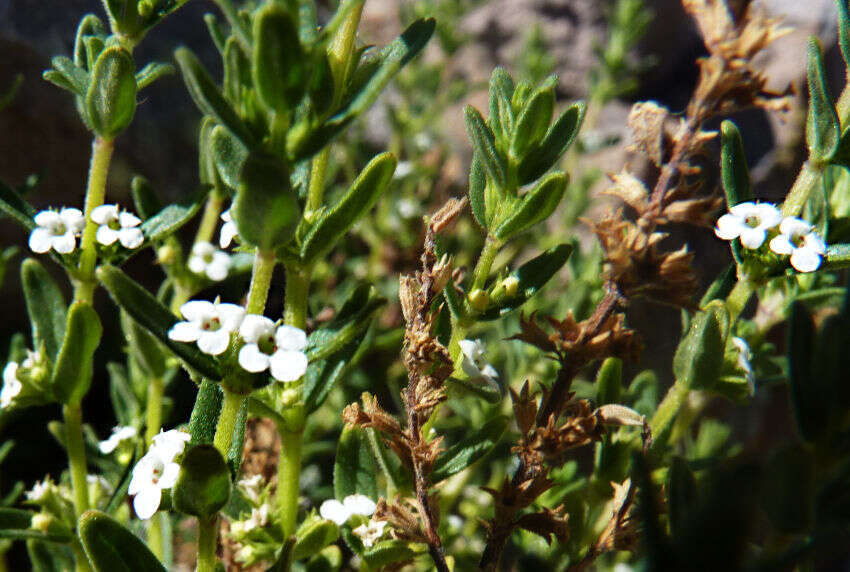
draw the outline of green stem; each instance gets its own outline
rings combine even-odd
[[[669,435],[672,428],[672,424],[689,393],[689,388],[683,383],[676,381],[671,387],[658,407],[649,424],[654,441],[653,448],[656,450],[666,444]]]
[[[812,191],[821,179],[822,171],[822,167],[807,162],[803,166],[785,200],[782,206],[782,212],[783,216],[799,216]]]
[[[96,137],[93,142],[85,204],[85,224],[81,244],[81,253],[78,266],[79,274],[75,290],[75,300],[92,301],[95,286],[94,271],[96,260],[96,243],[95,239],[98,226],[91,218],[92,211],[103,204],[105,199],[107,177],[114,148],[113,140]]]
[[[218,529],[218,519],[216,515],[207,520],[199,518],[198,532],[199,536],[198,543],[198,547],[197,572],[214,572],[216,568],[217,560],[216,554]]]
[[[734,323],[747,304],[755,290],[754,286],[748,279],[743,279],[738,281],[729,294],[726,299],[726,303],[730,318],[730,323]]]
[[[305,217],[308,217],[322,206],[323,195],[325,183],[325,177],[330,154],[330,149],[328,145],[320,151],[314,158],[311,165],[311,172],[308,193],[305,208]]]
[[[66,447],[69,459],[75,510],[77,518],[89,508],[88,488],[86,479],[87,473],[86,460],[82,430],[82,411],[79,404],[67,404],[63,408],[66,436]]]
[[[75,563],[75,572],[91,572],[91,569],[88,558],[82,545],[78,537],[74,537],[71,543],[71,548],[74,555]]]
[[[214,0],[216,4],[222,12],[229,23],[236,38],[240,45],[250,57],[251,51],[251,42],[249,33],[247,28],[240,17],[236,8],[230,0]]]
[[[285,295],[284,306],[284,322],[289,325],[302,329],[306,329],[307,301],[309,289],[310,275],[310,270],[295,263],[285,263],[286,277]]]
[[[278,466],[278,480],[277,501],[278,513],[284,538],[288,538],[294,534],[296,528],[299,490],[303,431],[291,431],[281,428],[281,449]]]
[[[248,396],[232,392],[223,387],[224,395],[221,412],[218,421],[214,438],[214,445],[226,459],[231,445],[238,414],[243,402]]]
[[[204,242],[209,243],[213,242],[213,238],[218,224],[223,204],[223,197],[214,190],[208,195],[203,215],[194,240],[195,244]]]
[[[477,264],[473,272],[472,283],[470,292],[475,290],[484,288],[494,260],[502,245],[501,241],[493,237],[488,235],[479,257]]]
[[[152,442],[154,437],[159,433],[162,423],[163,378],[152,378],[148,384],[146,414],[146,430],[145,441],[149,446]]]
[[[251,281],[246,306],[246,312],[250,314],[258,314],[262,315],[264,313],[271,281],[276,263],[276,256],[273,250],[265,251],[257,247],[255,256]]]

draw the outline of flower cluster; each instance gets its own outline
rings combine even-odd
[[[730,208],[728,212],[718,219],[715,234],[720,238],[726,240],[740,239],[742,245],[749,249],[759,249],[767,238],[770,231],[778,226],[778,233],[769,242],[769,249],[779,255],[790,255],[790,264],[799,272],[813,272],[819,268],[826,250],[826,243],[816,232],[811,224],[796,217],[783,217],[777,206],[767,203],[744,202]]]
[[[129,495],[134,495],[133,505],[136,513],[140,519],[147,520],[156,512],[160,504],[163,490],[172,488],[176,483],[179,475],[180,465],[175,462],[176,457],[183,453],[186,444],[191,438],[189,434],[178,430],[169,430],[158,434],[154,437],[152,446],[134,467],[128,490]]]
[[[284,382],[296,381],[307,371],[308,359],[304,351],[308,342],[304,330],[288,325],[279,325],[267,317],[254,314],[246,314],[242,307],[234,304],[222,303],[217,300],[213,302],[196,300],[183,304],[179,310],[186,320],[175,324],[168,333],[170,339],[186,343],[196,342],[202,352],[212,355],[221,355],[230,345],[231,334],[237,332],[244,344],[239,351],[238,360],[241,367],[247,371],[257,373],[268,370],[276,380]]]
[[[193,245],[187,264],[190,271],[201,276],[205,276],[210,280],[218,282],[224,280],[229,274],[232,263],[230,256],[226,253],[217,249],[210,242],[198,242]]]
[[[24,388],[20,374],[21,370],[33,370],[42,360],[42,356],[40,352],[34,352],[27,349],[27,357],[20,363],[12,361],[8,362],[4,368],[3,373],[3,384],[0,390],[0,409],[6,408],[12,405],[15,400],[21,393]]]
[[[498,380],[498,373],[494,367],[484,359],[485,345],[479,340],[470,340],[466,339],[459,342],[462,355],[461,367],[466,375],[473,379],[483,379],[492,383]]]
[[[31,232],[29,239],[29,248],[36,253],[48,253],[51,249],[61,254],[68,254],[74,251],[77,245],[76,239],[81,235],[86,223],[84,215],[79,209],[66,207],[59,210],[45,210],[35,214],[34,221],[36,226]],[[125,249],[136,249],[144,243],[144,237],[141,226],[142,220],[130,212],[121,210],[117,204],[104,204],[93,209],[90,216],[91,221],[99,225],[96,234],[97,242],[107,247],[118,241]]]
[[[106,246],[113,245],[117,240],[124,247],[128,249],[135,249],[142,245],[144,238],[140,225],[142,221],[132,213],[120,210],[117,204],[104,204],[93,209],[90,216],[91,220],[99,225],[96,235],[97,242]]]
[[[320,507],[319,513],[322,518],[332,521],[341,526],[347,522],[354,515],[370,516],[375,512],[376,504],[366,496],[361,494],[353,494],[345,497],[342,502],[335,499],[325,500]]]

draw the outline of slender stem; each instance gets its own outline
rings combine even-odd
[[[160,431],[162,423],[163,378],[152,378],[148,384],[146,417],[146,431],[145,440],[148,445],[152,444],[153,439]]]
[[[307,299],[309,290],[310,274],[309,270],[293,263],[285,263],[286,275],[286,279],[284,309],[284,320],[286,324],[302,329],[306,329],[307,303]]]
[[[216,4],[222,12],[230,24],[237,40],[247,54],[251,55],[251,40],[247,29],[239,15],[237,10],[231,0],[214,0]]]
[[[653,450],[665,445],[670,432],[672,428],[672,423],[688,395],[690,389],[683,383],[676,381],[671,387],[658,407],[649,424],[654,441]]]
[[[113,140],[96,137],[93,142],[85,205],[85,224],[81,244],[81,252],[78,269],[79,273],[79,279],[75,291],[75,300],[82,300],[91,302],[95,286],[94,275],[94,270],[96,262],[96,245],[95,238],[98,226],[91,218],[92,211],[103,204],[105,199],[107,177],[114,148]]]
[[[213,241],[215,230],[218,225],[220,215],[223,204],[223,197],[214,190],[208,195],[202,218],[195,237],[194,243],[208,243]]]
[[[198,543],[198,547],[197,572],[215,572],[217,561],[216,553],[217,549],[218,523],[218,519],[216,515],[207,520],[199,518],[198,531],[199,536]]]
[[[491,236],[488,236],[483,247],[473,273],[471,291],[478,289],[483,289],[485,285],[495,258],[499,251],[502,245],[501,241]]]
[[[785,216],[798,216],[801,212],[812,191],[820,180],[822,173],[822,168],[813,165],[807,162],[803,166],[785,200],[782,206],[782,214]]]
[[[86,479],[87,473],[86,460],[82,430],[82,411],[79,404],[68,404],[63,407],[66,435],[66,446],[69,459],[75,510],[78,517],[89,508],[88,488]]]
[[[224,398],[214,438],[214,445],[225,458],[228,455],[239,411],[243,402],[247,396],[232,392],[223,387],[224,394]]]
[[[302,451],[302,431],[292,431],[281,429],[281,450],[278,465],[278,488],[276,498],[279,517],[284,538],[288,538],[294,534],[296,528]]]
[[[734,323],[750,299],[754,291],[754,285],[748,280],[744,279],[738,281],[727,297],[726,303],[730,316],[730,323]]]
[[[320,208],[322,204],[326,172],[330,154],[330,147],[327,146],[315,156],[312,162],[310,180],[305,210],[305,217]]]
[[[273,250],[267,251],[257,248],[255,255],[252,276],[246,306],[246,312],[250,314],[258,314],[262,315],[264,313],[272,277],[276,262],[276,256]]]
[[[162,562],[164,553],[163,546],[163,540],[162,519],[167,518],[166,514],[162,512],[158,512],[153,515],[150,521],[147,532],[147,546],[156,557]]]

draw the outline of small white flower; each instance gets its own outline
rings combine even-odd
[[[397,207],[400,215],[405,219],[410,219],[416,217],[420,211],[420,206],[415,200],[407,198],[402,198],[397,203]]]
[[[35,215],[34,220],[37,226],[32,231],[29,237],[29,246],[32,251],[38,253],[47,253],[52,249],[59,253],[66,254],[73,252],[76,246],[76,238],[85,226],[85,220],[81,211],[75,208],[63,208],[58,212],[50,210],[41,211]]]
[[[276,380],[284,382],[296,381],[306,372],[308,361],[304,349],[306,345],[306,335],[304,331],[293,326],[283,325],[276,327],[273,321],[263,316],[250,314],[244,318],[240,327],[240,336],[246,343],[240,350],[238,358],[239,363],[245,370],[256,373],[270,369],[272,375]]]
[[[751,364],[752,354],[749,346],[745,340],[739,337],[732,337],[732,342],[739,351],[737,362],[738,367],[745,372],[745,376],[749,386],[751,396],[755,391],[755,373]]]
[[[319,514],[323,519],[330,520],[341,526],[353,515],[371,516],[374,512],[376,508],[376,504],[370,499],[364,495],[358,494],[346,496],[342,502],[332,499],[324,501],[320,507]]]
[[[230,333],[238,329],[244,316],[244,308],[235,304],[194,300],[181,305],[180,311],[186,321],[177,322],[167,333],[170,340],[185,342],[196,342],[202,352],[212,355],[219,355],[227,349],[230,341]]]
[[[36,502],[37,503],[43,501],[49,493],[54,485],[48,478],[43,481],[36,482],[31,490],[25,492],[25,495],[28,501]]]
[[[106,454],[112,453],[118,446],[121,442],[126,440],[131,439],[137,435],[137,431],[135,427],[129,426],[117,426],[112,429],[111,435],[105,441],[100,441],[98,446],[101,453]]]
[[[269,504],[264,504],[257,508],[252,508],[251,515],[247,520],[242,523],[242,532],[248,532],[256,528],[260,528],[266,526],[269,521]]]
[[[244,478],[238,481],[237,484],[245,496],[251,501],[258,504],[261,491],[263,487],[263,478],[261,474],[256,474],[249,477]]]
[[[20,366],[17,362],[8,362],[3,371],[3,384],[0,390],[0,409],[6,408],[10,406],[14,400],[20,393],[23,387],[21,382],[17,377],[17,371]]]
[[[728,213],[723,215],[718,219],[715,234],[720,238],[726,240],[732,240],[738,237],[746,248],[753,249],[759,248],[766,238],[768,230],[778,225],[782,219],[781,212],[774,205],[767,203],[744,202],[730,208]]]
[[[152,447],[146,455],[142,457],[133,469],[132,477],[128,489],[128,495],[134,495],[133,505],[136,513],[140,519],[147,520],[156,512],[160,504],[163,490],[168,489],[174,486],[179,475],[180,466],[171,459],[163,458],[158,447]]]
[[[151,450],[156,449],[158,455],[167,462],[170,462],[184,451],[186,445],[191,439],[191,435],[184,431],[176,430],[172,429],[167,431],[160,430],[160,433],[153,437]]]
[[[203,275],[214,281],[220,281],[225,279],[229,273],[232,262],[230,256],[226,253],[217,249],[209,242],[197,242],[193,247],[187,263],[189,270],[196,274]]]
[[[493,366],[484,359],[485,345],[479,340],[470,340],[466,339],[459,341],[462,357],[461,365],[463,370],[472,379],[484,377],[487,381],[494,382],[498,380],[498,373]]]
[[[220,231],[219,244],[222,249],[229,247],[235,237],[238,236],[238,230],[236,225],[233,221],[230,212],[230,208],[220,215],[221,220],[224,221]]]
[[[811,272],[817,270],[820,266],[822,258],[826,251],[826,245],[822,238],[815,232],[811,224],[796,217],[785,217],[780,224],[780,234],[772,239],[769,244],[770,249],[774,252],[781,255],[790,255],[790,263],[797,270],[801,272]]]
[[[385,528],[388,523],[385,521],[377,521],[370,519],[368,523],[359,526],[352,530],[353,534],[357,536],[362,540],[364,547],[369,548],[371,547],[383,536]]]
[[[132,213],[120,210],[117,204],[105,204],[93,209],[90,216],[91,220],[99,225],[96,235],[97,242],[104,245],[111,245],[118,241],[127,249],[136,249],[145,241],[140,225],[142,221]]]
[[[398,179],[402,179],[412,173],[414,169],[413,163],[409,161],[402,161],[397,164],[394,174],[394,178]]]

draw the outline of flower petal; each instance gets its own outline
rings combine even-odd
[[[308,360],[305,354],[299,351],[285,350],[278,350],[270,358],[270,366],[271,374],[277,381],[288,382],[295,381],[302,377],[307,370]]]
[[[117,241],[119,237],[119,232],[113,229],[106,225],[100,225],[96,233],[96,238],[97,242],[103,245],[111,245]]]
[[[69,231],[62,235],[57,236],[53,236],[51,240],[53,249],[59,253],[66,254],[73,252],[76,246],[76,239],[73,233]]]
[[[353,495],[350,495],[344,498],[343,505],[351,514],[355,514],[367,516],[371,516],[376,509],[376,504],[367,496],[360,494]]]
[[[123,228],[128,228],[135,227],[141,224],[141,219],[135,215],[129,212],[125,211],[120,213],[119,218],[118,216],[120,226]]]
[[[34,220],[37,225],[41,227],[49,227],[54,225],[58,223],[62,220],[60,216],[57,212],[49,210],[41,211],[35,215]]]
[[[202,332],[198,338],[197,345],[201,351],[210,355],[219,355],[225,351],[229,345],[230,339],[230,334],[226,329],[221,329],[214,332],[207,331]]]
[[[202,257],[194,254],[189,256],[187,263],[187,267],[188,267],[190,271],[196,274],[204,274],[206,269],[207,264]]]
[[[763,243],[766,237],[766,231],[760,228],[750,228],[748,227],[742,231],[740,237],[741,242],[746,248],[753,249],[759,248]]]
[[[770,250],[777,254],[784,255],[789,255],[796,249],[790,239],[790,236],[785,234],[780,234],[770,240],[769,246]]]
[[[795,249],[790,259],[791,265],[800,272],[812,272],[818,269],[821,264],[821,255],[814,250],[806,247],[804,247]]]
[[[169,339],[181,342],[196,342],[203,332],[197,325],[196,323],[185,321],[175,323],[169,331],[168,334]]]
[[[119,240],[124,247],[128,249],[134,249],[139,247],[144,241],[144,237],[141,228],[122,228],[118,233]]]
[[[52,234],[48,229],[41,227],[37,227],[30,234],[28,243],[31,250],[36,253],[42,254],[48,252],[52,246]]]
[[[733,215],[739,218],[744,219],[749,216],[752,216],[756,214],[756,203],[752,201],[746,201],[748,202],[739,203],[729,208],[729,212]]]
[[[184,318],[190,321],[200,322],[210,319],[216,315],[215,305],[211,302],[204,300],[193,300],[183,304],[180,308],[180,311]]]
[[[269,368],[270,360],[269,356],[261,351],[256,343],[249,343],[241,348],[238,357],[238,361],[241,367],[247,371],[254,373],[261,372]]]
[[[211,280],[218,282],[226,279],[229,273],[230,265],[230,260],[224,261],[220,259],[214,259],[211,263],[207,264],[205,270],[206,276]]]
[[[805,248],[808,248],[822,255],[826,253],[826,242],[815,232],[813,231],[805,235],[805,241],[804,239]]]
[[[323,502],[319,509],[319,513],[322,518],[334,522],[341,527],[349,518],[351,516],[348,510],[342,503],[335,499],[331,499]]]
[[[65,224],[75,233],[81,232],[85,226],[85,219],[82,212],[78,209],[74,208],[63,208],[59,214]]]
[[[222,225],[220,233],[219,244],[221,248],[225,248],[229,247],[232,242],[234,237],[238,235],[238,232],[235,224],[231,222],[227,222]]]
[[[180,469],[180,465],[171,461],[165,465],[162,475],[158,483],[159,489],[170,489],[175,485],[179,476]]]
[[[733,214],[728,213],[723,215],[718,219],[716,228],[714,229],[716,236],[724,240],[732,240],[739,237],[742,231],[746,226],[743,221],[743,219]]]
[[[134,498],[133,503],[134,509],[138,517],[143,520],[149,519],[156,513],[161,501],[161,489],[156,486],[147,486],[139,491]]]
[[[235,304],[227,303],[220,303],[215,305],[216,312],[221,322],[221,328],[229,332],[233,332],[238,330],[245,315],[245,311],[243,307]]]
[[[103,225],[118,219],[118,206],[114,204],[105,204],[97,207],[92,210],[90,217],[92,221],[98,224]]]
[[[289,325],[280,325],[275,332],[275,340],[278,348],[285,350],[303,350],[306,346],[307,342],[306,333],[302,330],[296,327]]]
[[[239,330],[240,337],[247,342],[255,344],[261,337],[271,335],[274,331],[274,322],[267,317],[255,314],[247,314],[242,321]]]
[[[197,242],[193,245],[191,253],[202,257],[206,256],[210,256],[214,253],[216,249],[211,243],[207,242]]]
[[[795,236],[801,236],[809,233],[812,229],[812,225],[807,222],[796,217],[785,217],[780,224],[780,232],[783,234]]]
[[[753,214],[759,219],[759,228],[764,229],[772,228],[780,224],[782,217],[781,211],[774,205],[769,203],[757,203],[753,209]]]

